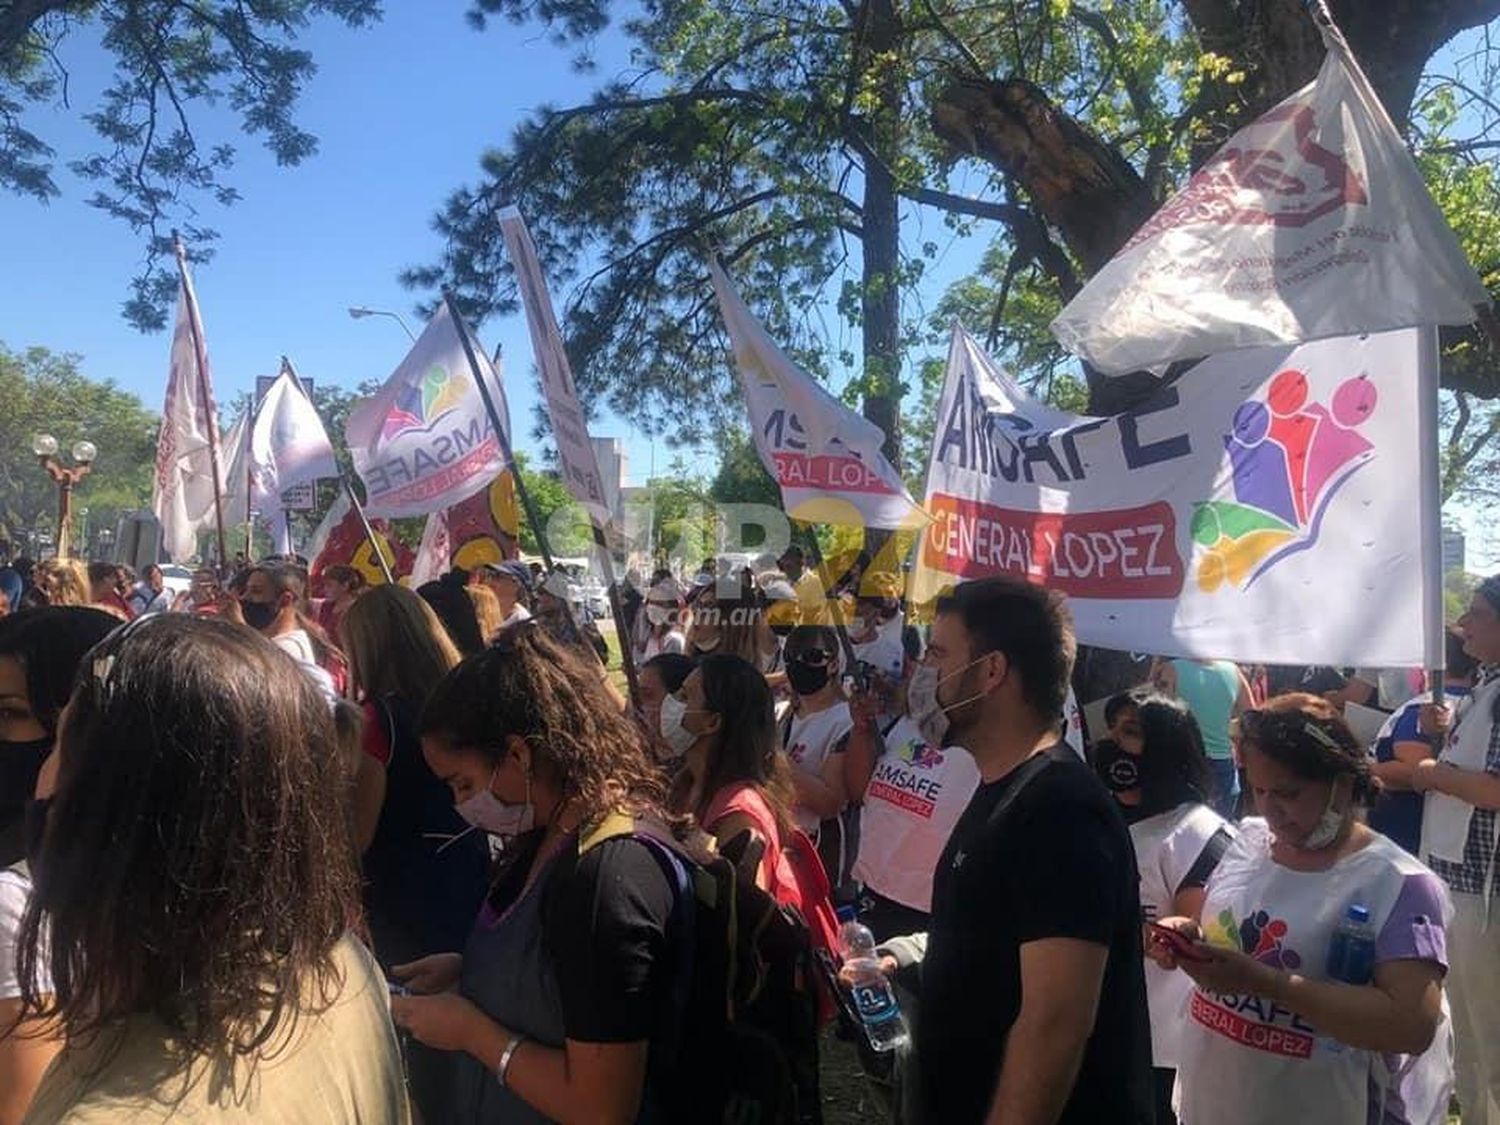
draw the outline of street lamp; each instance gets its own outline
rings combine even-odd
[[[64,467],[56,459],[59,447],[57,439],[49,434],[36,434],[32,440],[32,449],[41,466],[58,486],[59,494],[57,536],[57,558],[68,558],[72,496],[73,489],[91,470],[97,455],[97,447],[85,439],[74,444],[71,452],[75,465],[71,468]]]
[[[382,316],[395,319],[401,326],[413,343],[418,339],[406,321],[398,312],[374,309],[362,306],[348,307],[348,313],[352,319],[361,319],[372,316]]]

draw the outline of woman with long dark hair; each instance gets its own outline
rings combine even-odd
[[[429,1046],[453,1052],[453,1120],[479,1124],[541,1121],[630,1121],[652,1118],[671,1079],[669,1038],[681,1015],[672,990],[678,960],[668,931],[677,893],[651,845],[615,824],[665,823],[663,784],[635,722],[611,701],[596,667],[533,621],[505,628],[495,646],[463,662],[440,682],[423,711],[419,726],[426,763],[450,788],[460,815],[505,845],[486,902],[461,954],[439,955],[392,970],[415,994],[392,1002],[398,1022]]]
[[[676,812],[693,815],[703,828],[725,845],[748,833],[735,850],[737,856],[747,853],[762,857],[746,870],[753,871],[756,884],[780,900],[795,895],[795,882],[781,847],[794,824],[792,785],[785,759],[779,754],[772,693],[763,675],[741,657],[716,653],[701,660],[676,693],[663,700],[660,711],[663,740],[684,762],[673,789],[670,803]]]
[[[1196,719],[1183,702],[1144,688],[1111,697],[1105,709],[1113,738],[1099,741],[1092,750],[1095,768],[1120,805],[1129,825],[1139,870],[1143,920],[1148,924],[1170,916],[1197,917],[1202,908],[1208,879],[1233,841],[1233,829],[1209,804],[1212,792],[1208,762]],[[1173,1123],[1172,1098],[1179,1058],[1183,1007],[1191,990],[1191,981],[1182,974],[1169,972],[1148,959],[1146,974],[1156,1085],[1156,1117],[1161,1125]]]
[[[68,1044],[41,1084],[27,1120],[32,1123],[171,1119],[399,1123],[409,1119],[385,988],[372,957],[348,931],[359,913],[358,878],[346,804],[346,777],[327,703],[292,661],[267,640],[222,620],[165,614],[140,619],[106,639],[84,659],[59,737],[57,782],[36,860],[35,889],[21,927],[19,965],[25,1015],[55,1022]],[[50,998],[39,981],[50,971]]]
[[[42,807],[33,800],[38,780],[55,740],[59,718],[71,692],[79,662],[84,654],[120,624],[117,618],[91,607],[40,607],[0,620],[0,1125],[14,1125],[21,1120],[39,1082],[61,1043],[33,1020],[22,1020],[21,990],[16,972],[16,940],[32,887],[27,858],[27,828]],[[51,992],[45,973],[39,990]]]

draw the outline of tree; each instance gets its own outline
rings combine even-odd
[[[327,15],[357,28],[379,17],[379,0],[18,0],[0,7],[0,187],[44,202],[61,194],[54,176],[57,154],[51,143],[25,126],[26,108],[59,100],[68,106],[68,74],[59,58],[64,42],[85,34],[95,37],[114,63],[114,80],[83,118],[99,136],[100,148],[68,163],[71,171],[96,187],[89,204],[124,222],[146,241],[145,260],[123,309],[127,318],[143,330],[161,329],[177,286],[168,228],[180,222],[195,260],[206,260],[216,232],[195,222],[196,202],[207,197],[226,207],[239,198],[230,174],[236,149],[223,138],[206,136],[194,115],[201,104],[225,100],[239,115],[242,132],[261,139],[282,166],[296,165],[316,152],[317,139],[296,125],[294,111],[302,89],[317,69],[310,54],[291,45],[312,19]]]
[[[95,381],[81,372],[81,356],[57,354],[39,346],[15,353],[0,343],[0,400],[8,405],[0,419],[0,536],[23,550],[29,530],[56,533],[57,489],[30,453],[32,436],[43,431],[56,437],[64,454],[84,438],[94,443],[99,451],[92,472],[75,490],[75,512],[88,507],[92,528],[111,527],[121,512],[149,506],[159,417],[109,380]],[[81,553],[87,544],[76,541]]]
[[[1066,362],[1043,330],[1046,318],[1121,246],[1168,192],[1236,128],[1311,78],[1323,54],[1303,0],[1056,0],[1018,5],[1011,0],[749,0],[729,8],[708,0],[660,0],[622,24],[640,62],[577,106],[541,109],[484,162],[484,181],[454,194],[437,220],[450,243],[442,261],[406,274],[415,287],[451,282],[472,314],[513,307],[513,291],[495,220],[500,205],[515,204],[529,217],[551,278],[571,285],[565,310],[569,348],[586,400],[603,401],[649,430],[692,441],[716,430],[738,401],[703,265],[706,246],[720,248],[752,306],[812,371],[852,365],[865,413],[886,429],[890,457],[900,464],[901,361],[923,332],[902,301],[940,250],[931,219],[957,234],[986,232],[995,240],[988,267],[965,302],[1029,381]],[[1498,212],[1486,177],[1461,174],[1492,141],[1500,113],[1483,93],[1496,68],[1487,44],[1463,63],[1474,74],[1423,75],[1436,50],[1458,33],[1500,16],[1500,0],[1331,0],[1330,5],[1395,120],[1426,141],[1426,101],[1437,89],[1469,90],[1457,101],[1476,135],[1431,145],[1428,179],[1461,188],[1443,204]],[[587,43],[622,6],[603,0],[477,0],[476,18],[544,19],[558,40]],[[1500,394],[1491,348],[1460,332],[1448,340],[1473,347],[1473,361],[1444,368],[1450,387],[1490,398]],[[1149,377],[1103,380],[1084,370],[1095,412],[1121,410],[1155,384]],[[824,293],[838,291],[842,324],[819,323]],[[1484,258],[1481,271],[1500,282],[1500,258]],[[851,328],[859,333],[859,356],[845,341]]]

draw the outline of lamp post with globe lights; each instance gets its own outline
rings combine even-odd
[[[59,445],[57,439],[49,434],[37,434],[32,441],[32,449],[40,464],[57,486],[59,491],[56,551],[58,558],[67,558],[69,554],[72,495],[74,487],[91,472],[97,453],[96,445],[86,440],[77,441],[72,448],[73,467],[65,467],[57,459]]]

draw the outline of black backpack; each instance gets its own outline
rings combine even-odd
[[[817,982],[820,969],[815,961],[806,923],[795,908],[782,906],[754,883],[761,852],[736,840],[721,854],[698,840],[681,840],[661,825],[620,814],[608,818],[579,843],[580,852],[609,839],[628,835],[648,845],[677,892],[669,933],[678,965],[676,1009],[684,1014],[674,1042],[652,1047],[671,1051],[670,1079],[658,1093],[667,1120],[701,1125],[820,1125],[822,1119],[818,1075]]]

